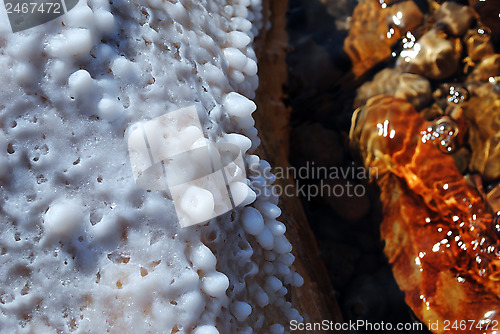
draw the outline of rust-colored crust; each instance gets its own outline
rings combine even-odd
[[[465,331],[455,330],[449,326],[448,331],[444,331],[444,321],[473,321],[478,322],[485,319],[500,321],[499,242],[490,214],[476,189],[467,184],[456,168],[452,157],[441,152],[434,143],[421,139],[431,123],[425,122],[408,102],[391,97],[379,96],[370,100],[357,116],[351,135],[361,150],[366,166],[379,168],[379,178],[377,182],[381,190],[384,217],[381,228],[381,235],[386,244],[384,250],[393,268],[395,278],[405,295],[407,303],[425,324],[440,322],[439,330],[433,329],[436,333],[494,333],[495,329],[491,325],[488,329],[470,328],[469,322]],[[500,330],[499,322],[495,330]]]

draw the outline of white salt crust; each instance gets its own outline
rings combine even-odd
[[[249,154],[259,143],[252,115],[256,108],[252,101],[258,84],[256,59],[252,42],[263,23],[260,0],[224,1],[220,0],[178,1],[145,0],[112,2],[101,0],[89,0],[80,4],[63,17],[24,32],[0,36],[0,138],[0,328],[3,333],[192,333],[196,334],[257,333],[285,333],[288,320],[303,320],[285,297],[290,285],[300,286],[304,281],[294,270],[290,244],[284,235],[286,226],[276,220],[281,212],[270,190],[275,176],[263,173],[269,163]],[[160,191],[146,192],[135,185],[129,160],[125,132],[132,123],[149,120],[198,101],[210,114],[204,122],[205,132],[213,140],[227,141],[239,146],[244,152],[252,187],[259,196],[250,198],[251,206],[234,210],[205,224],[181,229],[177,223],[173,203]],[[248,183],[233,191],[243,193]]]

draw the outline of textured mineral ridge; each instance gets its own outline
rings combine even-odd
[[[252,42],[262,24],[260,0],[222,1],[113,1],[91,0],[80,3],[68,13],[50,22],[25,31],[0,35],[0,210],[0,328],[3,333],[190,333],[203,334],[226,333],[285,333],[287,321],[303,319],[285,298],[290,285],[300,286],[304,280],[293,270],[291,247],[285,236],[285,225],[275,219],[282,213],[269,189],[274,178],[270,175],[258,176],[267,164],[251,153],[259,143],[252,115],[256,107],[252,101],[258,84],[256,59]],[[250,206],[239,208],[202,225],[180,228],[173,205],[164,192],[143,190],[135,185],[124,133],[132,123],[150,120],[196,102],[209,113],[203,129],[212,140],[224,140],[240,147],[254,183]]]

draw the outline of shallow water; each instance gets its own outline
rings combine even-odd
[[[317,1],[291,0],[288,15],[289,53],[287,58],[289,82],[286,88],[288,95],[287,103],[292,107],[292,125],[290,162],[298,168],[313,164],[346,170],[359,165],[350,149],[348,136],[356,93],[356,88],[386,66],[394,65],[395,57],[375,66],[363,76],[356,78],[351,74],[352,63],[343,49],[344,41],[348,34],[346,20],[356,5],[356,1]],[[363,196],[349,196],[345,194],[328,198],[301,198],[311,226],[316,235],[323,259],[327,265],[340,307],[345,321],[365,320],[372,323],[406,323],[419,322],[405,302],[404,295],[400,290],[392,274],[391,268],[383,252],[384,245],[380,238],[379,226],[382,220],[381,205],[377,187],[369,184],[361,177],[351,175],[333,180],[300,180],[303,184],[321,186],[322,182],[344,185],[350,183],[363,186],[365,190]],[[417,5],[424,14],[428,11],[428,3],[416,0]],[[399,333],[430,333],[425,327],[421,330],[404,330]],[[358,333],[371,333],[368,329]]]

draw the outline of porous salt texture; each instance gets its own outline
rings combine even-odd
[[[284,235],[285,226],[276,220],[281,213],[270,190],[274,177],[266,172],[268,164],[250,153],[259,143],[251,113],[257,108],[252,101],[258,83],[256,59],[252,42],[262,23],[260,0],[128,1],[87,0],[60,18],[24,32],[0,36],[0,264],[0,328],[2,333],[186,333],[205,334],[286,332],[288,320],[302,318],[285,298],[288,285],[302,285],[302,279],[293,269],[292,247]],[[240,146],[243,151],[257,198],[250,207],[234,210],[203,225],[179,228],[172,202],[163,192],[142,190],[135,185],[129,160],[125,132],[135,122],[148,120],[199,102],[210,113],[204,125],[206,133],[214,140],[225,140]]]

